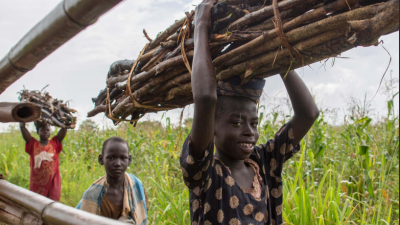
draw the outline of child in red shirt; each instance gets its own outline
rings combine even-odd
[[[62,142],[67,133],[67,129],[62,128],[56,136],[49,140],[51,132],[50,126],[45,123],[39,123],[35,122],[35,125],[41,141],[39,141],[32,137],[30,133],[27,129],[25,123],[21,123],[20,126],[23,137],[26,142],[26,147],[25,151],[30,155],[30,165],[31,169],[30,184],[30,190],[55,201],[60,201],[61,191],[61,181],[59,167],[59,154],[62,150]]]

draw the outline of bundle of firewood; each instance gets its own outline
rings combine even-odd
[[[244,0],[220,0],[212,11],[213,26],[210,32],[210,50],[218,80],[224,80],[234,76],[240,76],[243,84],[254,78],[264,78],[298,68],[333,57],[358,46],[378,46],[380,37],[399,30],[399,0]],[[88,114],[89,118],[103,112],[116,123],[127,120],[135,122],[147,113],[183,107],[193,102],[191,82],[191,69],[194,45],[194,13],[193,11],[161,33],[153,40],[144,32],[150,42],[143,50],[130,71],[125,71],[117,76],[107,77],[107,88],[100,92],[99,96],[93,99],[96,108]]]
[[[53,126],[70,129],[74,129],[76,126],[77,120],[78,119],[71,114],[78,112],[76,110],[69,108],[68,103],[64,103],[64,101],[52,98],[49,93],[45,92],[24,90],[19,93],[20,95],[19,100],[22,102],[26,102],[33,103],[41,107],[41,117],[35,122],[44,122],[49,124]]]

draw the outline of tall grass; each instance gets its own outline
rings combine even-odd
[[[324,115],[321,116],[302,143],[300,153],[286,164],[284,172],[284,221],[288,224],[302,225],[359,224],[364,225],[399,224],[399,122],[393,108],[393,102],[388,102],[389,113],[386,118],[375,121],[367,116],[357,118],[350,114],[344,125],[332,126],[327,123]],[[60,168],[62,179],[62,203],[75,207],[85,190],[98,178],[104,175],[104,169],[96,162],[104,139],[113,136],[119,136],[128,140],[134,160],[127,171],[142,179],[150,199],[149,219],[155,224],[190,224],[188,191],[183,182],[179,164],[180,148],[184,139],[189,133],[190,119],[185,127],[172,127],[167,119],[167,125],[163,126],[158,122],[142,122],[135,129],[125,124],[114,129],[101,130],[87,125],[81,130],[69,133],[64,143],[64,150],[60,156]],[[0,173],[5,175],[8,181],[25,188],[29,188],[29,157],[24,151],[24,143],[18,129],[10,128],[9,132],[0,134]],[[278,114],[273,112],[266,115],[264,111],[261,116],[263,122],[260,128],[260,143],[268,140],[285,121],[280,121]]]

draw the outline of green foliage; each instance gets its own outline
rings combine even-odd
[[[352,118],[344,125],[336,127],[328,125],[323,114],[301,144],[302,151],[286,164],[284,171],[284,220],[286,224],[305,225],[358,224],[364,225],[399,224],[399,160],[398,156],[399,142],[399,122],[393,111],[393,102],[388,104],[390,108],[388,117],[377,122],[366,116],[358,119]],[[126,139],[130,146],[133,162],[127,171],[134,174],[143,181],[150,200],[149,218],[153,224],[190,224],[188,191],[183,182],[179,163],[180,147],[190,131],[191,120],[186,120],[184,128],[174,127],[167,117],[165,127],[158,122],[142,122],[135,129],[128,124],[124,124],[115,129],[100,131],[89,122],[86,127],[74,132],[69,132],[64,142],[64,150],[60,156],[60,168],[62,179],[62,203],[75,207],[85,191],[95,180],[104,175],[104,170],[97,162],[103,141],[112,136],[119,136]],[[29,157],[24,151],[24,143],[18,129],[11,129],[8,133],[0,134],[0,173],[5,175],[8,181],[25,188],[29,188]],[[266,142],[286,121],[279,121],[279,114],[274,110],[268,114],[261,112],[260,142]]]
[[[84,121],[80,124],[79,131],[86,132],[92,132],[96,130],[97,130],[97,126],[95,122],[92,120],[88,119]]]

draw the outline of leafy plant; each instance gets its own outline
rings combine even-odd
[[[394,98],[397,94],[388,101],[389,112],[386,118],[375,120],[367,116],[358,118],[348,115],[348,122],[339,126],[331,126],[323,113],[301,144],[302,151],[286,164],[284,171],[284,209],[283,216],[286,224],[303,225],[348,225],[352,224],[363,225],[399,224],[399,138],[399,119],[394,110]],[[103,129],[70,131],[64,142],[64,150],[60,156],[60,170],[62,178],[62,203],[75,207],[85,191],[95,180],[104,175],[104,169],[97,163],[97,157],[101,151],[102,143],[111,136],[120,136],[128,141],[133,159],[133,163],[127,170],[141,179],[150,199],[149,217],[152,224],[190,224],[189,201],[189,193],[183,182],[179,161],[180,146],[189,133],[191,120],[186,120],[184,129],[173,125],[168,117],[164,126],[159,122],[141,122],[134,128],[126,123],[114,129]],[[0,134],[0,172],[10,182],[29,189],[29,157],[24,151],[24,143],[18,129],[12,127],[8,132]],[[261,124],[259,128],[260,136],[259,143],[265,143],[288,119],[277,106],[268,113],[266,107],[260,107]],[[179,136],[182,131],[182,135],[179,146]]]

